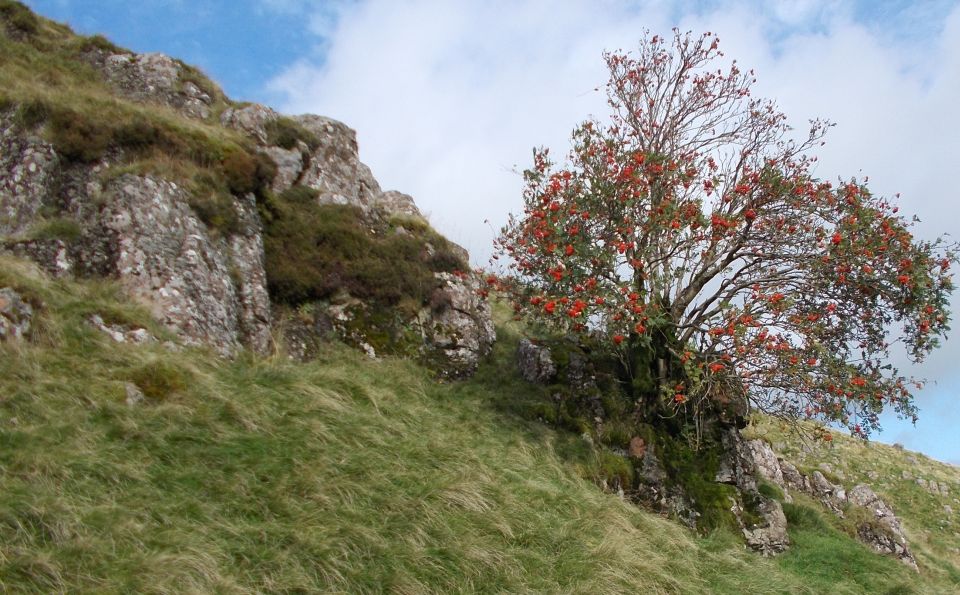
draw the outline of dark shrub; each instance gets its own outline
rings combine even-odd
[[[213,168],[219,167],[226,154],[225,147],[198,131],[175,128],[165,130],[162,136],[162,146],[165,151],[186,157],[200,167]]]
[[[270,158],[257,152],[250,152],[243,150],[235,150],[228,153],[224,158],[221,165],[226,182],[231,192],[238,194],[254,193],[259,195],[269,186],[276,174],[276,166]]]
[[[215,193],[204,195],[190,195],[189,205],[200,219],[209,227],[225,235],[230,235],[239,231],[239,218],[233,204],[234,198],[228,194]]]
[[[256,162],[250,154],[242,151],[232,151],[225,156],[222,162],[222,169],[228,186],[231,192],[238,194],[245,194],[249,192],[253,192],[257,187],[256,180]]]
[[[314,203],[319,194],[318,190],[304,186],[297,185],[289,188],[281,193],[278,198],[282,202],[291,206],[295,206],[308,207],[315,204]]]
[[[257,184],[257,188],[254,192],[259,196],[263,194],[272,184],[277,174],[277,165],[268,155],[255,151],[253,154],[256,164],[255,176]]]
[[[269,144],[276,145],[288,150],[293,149],[296,145],[296,141],[303,141],[312,151],[319,146],[320,140],[316,135],[291,118],[282,116],[266,124],[265,129],[267,133],[267,140]]]
[[[388,304],[395,303],[399,297],[392,262],[374,262],[379,251],[377,243],[362,225],[361,213],[354,207],[335,205],[314,205],[299,203],[281,203],[281,213],[268,229],[265,245],[267,254],[268,282],[276,298],[286,303],[296,303],[329,297],[342,288],[358,297],[370,299],[374,294]]]
[[[107,124],[95,121],[86,115],[76,111],[55,111],[51,116],[49,122],[49,130],[52,143],[59,154],[68,160],[79,162],[91,162],[100,159],[105,153],[112,139],[112,131]]]
[[[209,227],[214,229],[225,235],[229,235],[238,231],[240,221],[235,205],[235,199],[225,188],[223,181],[208,172],[202,172],[194,176],[193,184],[190,193],[189,204],[198,217]]]
[[[38,32],[40,23],[39,19],[34,15],[32,11],[20,2],[9,0],[0,0],[0,18],[10,27],[15,31],[28,35],[32,35]]]
[[[447,241],[427,227],[420,233],[397,233],[387,225],[366,220],[358,207],[343,205],[316,205],[316,191],[294,186],[260,207],[266,212],[264,236],[268,284],[272,297],[279,302],[295,305],[312,300],[329,298],[341,290],[377,306],[416,309],[425,305],[442,309],[441,298],[435,292],[438,285],[433,272],[467,266],[450,251]],[[433,257],[427,249],[428,241],[434,248]]]
[[[143,150],[158,145],[161,139],[162,133],[160,129],[156,124],[141,117],[135,117],[134,119],[119,126],[114,132],[113,137],[117,144],[122,147],[134,150]]]
[[[32,128],[45,122],[51,115],[52,111],[49,105],[45,101],[38,99],[31,99],[20,104],[15,115],[15,119],[19,124],[25,128]]]
[[[456,270],[467,270],[467,263],[464,263],[460,256],[452,249],[449,242],[442,238],[438,238],[431,242],[435,250],[428,262],[431,270],[438,272],[452,272]]]
[[[810,507],[794,503],[783,503],[782,506],[784,514],[788,522],[789,526],[799,528],[824,530],[828,526],[820,514]]]

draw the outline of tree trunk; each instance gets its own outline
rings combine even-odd
[[[676,384],[685,381],[683,367],[675,356],[677,340],[671,326],[653,327],[646,336],[631,334],[625,372],[629,393],[636,404],[638,417],[651,420],[664,406],[664,396],[671,393]]]

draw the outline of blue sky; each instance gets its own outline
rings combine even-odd
[[[748,0],[671,1],[443,0],[260,0],[216,1],[26,0],[36,11],[86,34],[101,33],[133,51],[161,51],[201,67],[235,99],[263,102],[289,113],[317,113],[340,119],[357,130],[361,155],[384,187],[411,193],[438,229],[470,250],[475,264],[486,264],[494,232],[520,205],[520,170],[529,162],[531,146],[546,145],[563,155],[571,127],[590,114],[604,114],[603,98],[593,90],[605,82],[601,52],[634,46],[643,28],[665,33],[672,27],[718,33],[727,55],[758,71],[757,94],[774,98],[798,129],[811,117],[824,117],[837,123],[819,157],[818,176],[868,176],[875,194],[902,193],[902,210],[920,215],[919,236],[960,235],[960,196],[948,173],[957,171],[960,123],[955,104],[960,95],[960,8],[957,1],[877,1],[799,0],[777,3]],[[960,388],[960,336],[956,337],[913,374],[934,380],[917,396],[922,418],[916,426],[888,417],[879,440],[898,443],[960,465],[960,408],[955,397]]]

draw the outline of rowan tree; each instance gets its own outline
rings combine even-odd
[[[671,40],[647,36],[636,53],[607,52],[609,121],[587,120],[574,129],[567,162],[555,165],[546,149],[535,149],[532,167],[524,172],[523,215],[512,217],[497,239],[499,252],[509,257],[510,282],[504,284],[518,315],[569,332],[594,335],[620,355],[632,374],[647,373],[656,377],[656,389],[643,397],[644,407],[702,412],[711,402],[740,398],[757,410],[789,419],[814,418],[844,424],[862,436],[877,428],[877,415],[886,407],[916,419],[912,393],[920,384],[901,375],[890,363],[892,346],[900,342],[912,362],[921,362],[948,330],[948,302],[955,249],[943,239],[921,240],[891,201],[872,194],[865,183],[852,179],[831,183],[812,176],[813,151],[831,125],[816,119],[798,140],[773,101],[753,97],[754,73],[725,62],[715,35],[675,32]]]

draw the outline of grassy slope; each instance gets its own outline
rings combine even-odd
[[[858,440],[842,433],[834,433],[831,444],[805,440],[801,435],[768,419],[758,421],[748,432],[770,442],[781,456],[808,470],[820,469],[833,481],[850,488],[861,483],[869,484],[894,510],[902,521],[915,556],[926,573],[956,585],[960,592],[960,503],[960,469],[898,447]],[[935,481],[948,487],[949,494],[934,493],[917,483],[918,478]]]
[[[496,355],[469,383],[439,384],[415,364],[397,360],[373,361],[333,346],[319,362],[300,366],[283,358],[220,360],[203,351],[171,352],[160,346],[117,345],[82,322],[91,311],[159,331],[142,310],[121,301],[111,284],[49,281],[18,260],[0,260],[0,286],[11,285],[44,305],[30,343],[0,345],[0,591],[155,592],[494,592],[876,593],[881,592],[949,592],[948,583],[928,572],[918,579],[896,562],[876,556],[829,525],[813,508],[794,509],[797,548],[775,560],[758,558],[727,533],[698,538],[676,524],[603,494],[589,480],[597,456],[583,439],[511,415],[510,404],[533,394],[510,367],[513,336],[504,324]],[[145,404],[131,407],[124,403],[124,382],[133,379],[159,387]]]
[[[211,123],[205,123],[183,117],[171,108],[155,104],[143,104],[118,98],[117,93],[105,83],[92,67],[82,61],[79,56],[88,48],[92,38],[75,35],[68,27],[36,16],[39,24],[37,31],[24,39],[14,39],[0,33],[0,103],[20,104],[37,101],[114,123],[140,119],[161,122],[184,133],[208,137],[211,143],[230,144],[243,142],[242,135],[218,125],[217,117],[227,106],[226,101],[218,96],[212,107]],[[0,8],[11,3],[7,0],[0,0]],[[0,20],[7,17],[0,11]],[[204,87],[213,85],[207,81]]]

